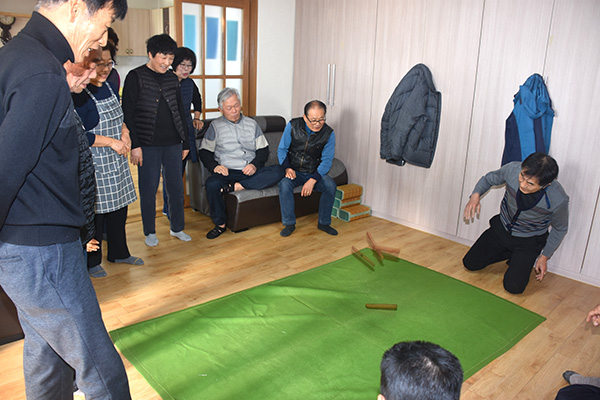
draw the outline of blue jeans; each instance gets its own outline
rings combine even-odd
[[[293,191],[295,187],[301,186],[309,180],[312,175],[300,172],[296,172],[296,178],[292,180],[286,177],[281,180],[279,184],[279,198],[283,225],[295,225],[296,221],[294,196]],[[324,225],[331,225],[331,215],[337,186],[334,180],[329,175],[324,175],[321,180],[316,183],[313,190],[321,193],[319,204],[318,223]]]
[[[144,235],[155,234],[156,202],[156,195],[162,171],[167,194],[170,225],[171,231],[178,232],[184,230],[184,196],[181,166],[182,160],[182,144],[168,146],[142,146],[143,165],[138,167],[138,177],[140,204]]]
[[[215,225],[222,225],[226,223],[226,213],[225,202],[220,190],[228,184],[238,182],[246,189],[261,190],[273,186],[281,180],[285,173],[284,169],[279,165],[272,165],[260,169],[251,176],[244,175],[241,170],[229,170],[229,175],[225,176],[217,173],[213,174],[207,179],[205,184],[208,202],[210,207],[210,215],[212,220]]]
[[[87,399],[130,399],[129,388],[124,366],[105,328],[96,295],[87,272],[81,241],[43,246],[21,246],[0,242],[0,284],[15,304],[23,331],[25,335],[23,365],[27,399],[73,399],[73,378],[75,370],[77,386],[86,394]]]

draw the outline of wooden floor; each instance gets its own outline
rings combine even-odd
[[[334,219],[333,225],[341,234],[335,238],[316,229],[316,214],[301,218],[293,235],[286,239],[279,236],[280,224],[271,224],[235,234],[228,231],[215,240],[207,240],[204,234],[213,227],[208,217],[186,209],[186,232],[192,236],[192,242],[185,243],[169,236],[168,222],[164,216],[157,217],[157,236],[161,243],[155,248],[145,247],[139,220],[128,224],[129,247],[132,255],[144,257],[145,266],[132,266],[103,263],[109,277],[93,280],[108,331],[178,310],[315,267],[351,254],[351,246],[366,248],[365,232],[369,231],[380,244],[401,248],[400,257],[474,285],[542,315],[548,319],[509,351],[488,365],[464,383],[462,399],[553,399],[558,389],[565,385],[561,375],[564,370],[571,369],[585,375],[600,376],[600,329],[584,323],[586,313],[600,302],[600,289],[549,273],[543,283],[531,282],[524,295],[512,295],[503,291],[501,282],[504,268],[500,263],[482,272],[468,272],[462,267],[461,259],[468,247],[374,217],[347,223]],[[0,346],[0,399],[25,399],[22,373],[22,341]],[[133,400],[151,400],[160,398],[127,360],[123,359],[128,373]],[[445,322],[440,321],[440,330]]]

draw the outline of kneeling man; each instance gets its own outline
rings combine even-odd
[[[241,106],[238,90],[233,88],[225,88],[217,95],[217,100],[222,116],[212,121],[204,136],[199,153],[200,158],[205,166],[212,174],[207,180],[205,184],[210,211],[210,215],[215,227],[205,236],[209,239],[213,239],[221,235],[226,229],[226,213],[223,195],[236,190],[251,189],[263,189],[277,184],[283,176],[283,169],[278,165],[263,167],[268,159],[269,154],[268,143],[261,129],[253,119],[246,117],[241,113]]]
[[[325,123],[326,105],[320,101],[314,100],[305,105],[303,117],[292,119],[287,125],[282,136],[278,149],[278,158],[280,163],[285,169],[285,177],[279,182],[279,195],[282,218],[284,228],[279,234],[284,237],[290,236],[295,229],[296,218],[293,189],[298,186],[302,186],[301,196],[311,196],[313,189],[321,193],[319,208],[318,229],[332,235],[338,235],[337,231],[331,226],[331,216],[336,190],[336,182],[327,175],[332,165],[335,151],[335,137],[333,129]]]
[[[504,276],[504,288],[509,292],[515,294],[522,293],[528,284],[532,268],[536,271],[536,280],[542,281],[547,271],[547,260],[551,257],[562,241],[568,230],[568,204],[569,198],[562,187],[556,180],[558,173],[558,165],[552,157],[542,153],[533,153],[522,162],[512,162],[495,171],[490,172],[479,180],[464,210],[464,220],[469,220],[480,211],[480,196],[485,193],[493,186],[506,184],[506,191],[501,204],[500,213],[490,220],[490,228],[482,234],[463,258],[463,265],[470,270],[479,270],[499,261],[507,260],[508,268]]]

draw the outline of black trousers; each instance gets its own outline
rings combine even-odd
[[[596,400],[600,399],[600,388],[590,385],[577,384],[573,384],[565,387],[560,390],[557,394],[555,400]]]
[[[505,290],[514,294],[522,293],[527,285],[536,260],[546,243],[548,232],[542,235],[531,237],[514,237],[503,226],[499,214],[490,219],[490,227],[477,240],[462,260],[466,268],[473,271],[483,269],[489,265],[500,261],[507,260],[508,268],[505,273],[503,282]]]
[[[117,259],[129,258],[130,254],[127,245],[125,226],[127,217],[128,207],[126,206],[122,208],[108,213],[95,215],[95,226],[96,232],[94,238],[100,243],[100,247],[97,251],[88,253],[88,258],[87,263],[88,269],[100,264],[102,260],[102,241],[104,230],[106,227],[107,241],[107,260],[113,262]]]

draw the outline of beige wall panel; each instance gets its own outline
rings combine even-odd
[[[476,183],[480,177],[489,171],[500,168],[504,144],[505,122],[513,108],[513,96],[532,73],[543,73],[543,69],[552,13],[553,0],[486,0],[485,5],[477,79],[470,136],[468,146],[467,159],[458,226],[458,236],[473,241],[489,226],[488,222],[491,217],[499,212],[500,202],[504,192],[503,188],[490,190],[482,200],[481,216],[472,223],[466,224],[462,219],[462,211]]]
[[[377,40],[369,137],[368,179],[364,183],[366,187],[365,202],[379,215],[423,228],[428,231],[440,232],[450,235],[456,234],[471,115],[483,5],[483,1],[446,1],[440,0],[414,1],[379,0],[377,30]],[[442,93],[442,105],[441,122],[436,152],[431,168],[427,169],[407,164],[401,167],[387,163],[380,158],[380,122],[386,105],[396,86],[409,70],[420,62],[430,67],[437,90]]]
[[[561,247],[549,263],[551,269],[568,276],[581,273],[583,279],[587,277],[595,278],[600,284],[600,212],[598,208],[598,195],[600,184],[600,136],[598,132],[600,125],[600,2],[593,0],[556,0],[549,43],[545,74],[548,78],[548,88],[557,114],[554,122],[550,152],[557,160],[560,167],[559,180],[570,196],[570,229]]]

